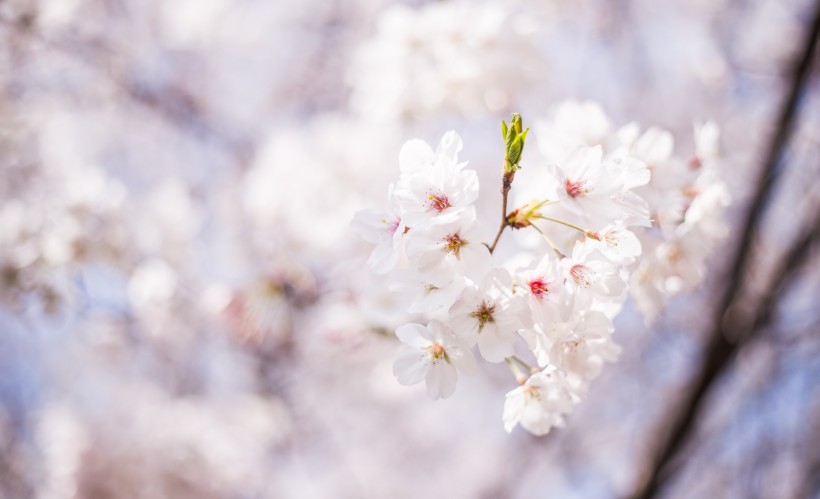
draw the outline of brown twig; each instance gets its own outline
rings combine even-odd
[[[488,246],[489,252],[492,254],[503,232],[509,224],[507,213],[508,196],[514,177],[514,171],[512,172],[505,172],[502,181],[502,186],[501,190],[502,198],[502,218],[500,226],[491,245]]]

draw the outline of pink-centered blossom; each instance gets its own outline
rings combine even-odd
[[[629,224],[648,225],[648,209],[643,200],[631,192],[630,188],[647,183],[649,178],[645,165],[634,158],[624,157],[604,161],[602,148],[579,145],[559,161],[551,166],[550,171],[557,186],[556,193],[563,206],[578,216],[589,227],[598,228],[614,220],[621,220]]]
[[[580,242],[576,243],[570,256],[562,259],[560,263],[565,283],[569,293],[576,307],[589,306],[594,301],[613,302],[622,300],[627,290],[626,279],[618,265],[607,258],[592,244]]]
[[[461,147],[461,139],[453,132],[447,132],[435,152],[424,142],[417,140],[406,143],[400,154],[400,161],[402,173],[394,191],[395,198],[402,211],[404,221],[411,227],[428,222],[438,217],[456,214],[466,209],[474,203],[478,195],[479,183],[475,171],[462,168],[465,163],[458,163],[457,155]]]
[[[364,240],[376,245],[368,259],[368,265],[372,271],[378,274],[385,274],[394,268],[399,260],[401,255],[405,230],[405,225],[399,215],[398,207],[392,201],[388,211],[368,210],[363,210],[356,213],[351,223],[351,229]],[[392,194],[389,199],[393,199]]]

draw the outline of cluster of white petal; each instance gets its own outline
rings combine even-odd
[[[474,347],[481,359],[491,363],[507,362],[520,386],[508,394],[504,412],[505,427],[509,432],[517,423],[538,436],[563,423],[563,418],[584,396],[591,380],[599,375],[604,363],[614,361],[621,350],[612,340],[613,320],[627,298],[632,271],[641,265],[642,243],[635,230],[646,232],[654,208],[642,192],[652,192],[651,173],[646,161],[625,145],[605,154],[604,147],[571,135],[572,127],[567,127],[559,145],[545,145],[560,154],[530,168],[540,170],[540,182],[527,184],[528,204],[507,214],[507,226],[541,236],[547,243],[522,257],[502,258],[487,242],[493,232],[479,223],[473,203],[479,198],[478,176],[457,158],[463,144],[455,131],[445,134],[435,150],[422,140],[407,141],[399,153],[400,177],[389,189],[388,211],[360,211],[351,223],[354,231],[375,246],[367,263],[373,272],[386,276],[386,289],[400,296],[407,316],[422,319],[399,327],[395,332],[405,347],[394,365],[394,374],[402,385],[411,385],[425,381],[430,398],[449,397],[455,390],[459,374],[475,372]],[[533,364],[516,356],[526,346]],[[561,232],[555,243],[549,233]]]
[[[369,119],[390,122],[443,114],[468,116],[510,108],[517,98],[511,90],[532,86],[547,77],[543,56],[532,34],[550,20],[544,15],[535,20],[532,8],[517,12],[515,8],[492,2],[456,1],[430,3],[419,8],[395,5],[385,10],[379,18],[375,35],[357,51],[348,79],[353,89],[352,104],[357,113]]]
[[[568,207],[573,211],[583,202],[591,205],[586,219],[575,217],[580,223],[590,223],[593,228],[604,223],[607,214],[632,214],[643,217],[648,213],[651,224],[628,232],[611,226],[601,232],[601,248],[611,258],[628,265],[635,259],[628,254],[639,244],[643,249],[640,260],[632,265],[630,292],[636,306],[649,322],[658,316],[670,298],[699,284],[704,279],[707,258],[726,235],[728,230],[724,212],[730,201],[727,185],[721,177],[718,147],[720,131],[715,123],[707,122],[694,127],[693,146],[686,152],[676,152],[674,137],[670,132],[654,126],[642,131],[635,123],[615,129],[601,107],[591,102],[566,101],[557,107],[551,120],[539,124],[534,128],[542,156],[549,162],[561,163],[561,158],[569,157],[596,165],[599,158],[605,163],[621,165],[624,183],[635,187],[634,195],[603,203],[593,201],[593,196],[619,182],[616,178],[595,176],[595,169],[578,179],[567,177],[566,182],[575,182],[582,187],[594,184],[596,188],[575,199]],[[562,184],[560,176],[554,178],[553,187],[560,197],[569,192],[570,183]],[[591,159],[577,157],[579,149],[586,150]]]

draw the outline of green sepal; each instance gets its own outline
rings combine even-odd
[[[513,112],[510,126],[515,130],[516,134],[517,135],[521,134],[522,128],[522,119],[519,113],[514,113]]]

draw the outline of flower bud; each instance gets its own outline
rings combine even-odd
[[[532,201],[531,202],[510,212],[507,216],[507,221],[508,225],[515,229],[525,228],[531,225],[533,220],[541,216],[539,209],[543,206],[544,202]]]
[[[517,171],[520,167],[519,163],[523,150],[524,145],[529,129],[523,129],[521,116],[514,112],[509,126],[502,119],[502,133],[505,143],[505,173],[509,173]]]

